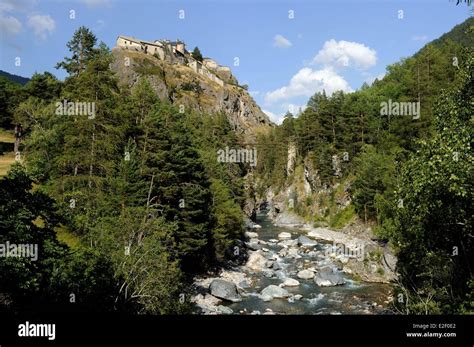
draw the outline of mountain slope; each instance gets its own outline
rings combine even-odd
[[[7,71],[0,70],[0,76],[6,77],[7,78],[11,81],[22,85],[25,85],[30,79],[28,78],[6,72]]]
[[[130,88],[143,76],[147,78],[160,99],[169,101],[178,106],[182,105],[187,108],[203,113],[212,114],[222,112],[226,114],[231,124],[236,132],[252,136],[260,130],[267,128],[273,124],[244,88],[234,83],[226,83],[222,86],[206,77],[195,72],[189,66],[171,63],[143,53],[124,49],[117,47],[111,50],[115,59],[112,68],[117,75],[121,84]],[[128,66],[123,61],[131,62]]]

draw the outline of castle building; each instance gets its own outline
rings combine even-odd
[[[165,60],[170,62],[189,66],[193,71],[208,78],[221,86],[224,86],[224,81],[214,72],[224,73],[225,76],[231,76],[231,72],[230,68],[220,65],[212,59],[205,58],[202,63],[194,58],[190,52],[186,50],[185,43],[179,40],[173,42],[165,40],[146,41],[131,37],[121,35],[117,37],[116,46],[125,49],[140,52],[158,57],[161,60]]]

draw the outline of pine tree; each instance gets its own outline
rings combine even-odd
[[[193,51],[192,54],[193,58],[200,62],[204,61],[203,60],[203,57],[198,47],[196,46]]]
[[[73,37],[67,44],[68,49],[72,54],[71,58],[65,56],[64,61],[60,62],[56,65],[56,69],[63,68],[71,75],[77,75],[81,72],[86,69],[88,62],[95,57],[97,51],[95,47],[97,40],[96,36],[92,32],[91,30],[83,26],[82,26],[73,33]]]

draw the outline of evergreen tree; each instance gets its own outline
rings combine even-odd
[[[196,46],[193,51],[192,54],[193,58],[200,62],[204,61],[203,60],[203,57],[198,47]]]
[[[56,68],[63,68],[71,75],[77,75],[87,68],[89,61],[93,59],[97,52],[95,47],[97,40],[96,36],[92,32],[91,30],[83,26],[82,26],[75,31],[72,39],[67,44],[68,49],[72,53],[72,57],[65,57],[63,62],[59,62],[56,66]]]

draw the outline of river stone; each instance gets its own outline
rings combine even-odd
[[[277,298],[285,298],[289,296],[290,295],[287,290],[278,286],[274,285],[269,285],[261,291],[261,295],[266,297]]]
[[[231,308],[221,305],[217,306],[218,313],[219,312],[223,314],[233,314],[233,310]]]
[[[291,234],[288,232],[280,232],[282,233],[278,234],[278,238],[282,240],[292,239],[291,238]]]
[[[247,267],[252,270],[257,271],[262,271],[265,267],[267,260],[259,251],[251,253],[246,264]]]
[[[275,261],[272,266],[272,269],[276,271],[277,270],[281,270],[282,267],[281,266],[277,261]]]
[[[298,286],[300,284],[299,281],[291,278],[286,278],[284,282],[282,284],[283,287],[289,286],[287,287]]]
[[[215,297],[234,302],[238,302],[242,300],[240,296],[237,291],[237,288],[235,284],[221,279],[214,279],[211,283],[209,289],[211,294]]]
[[[334,271],[334,269],[329,266],[324,266],[326,267],[321,268],[315,276],[314,279],[315,283],[319,286],[323,287],[328,286],[332,286],[341,285],[345,283],[345,282],[342,276],[338,273]]]
[[[255,251],[262,249],[262,246],[257,242],[247,242],[246,244],[249,249]]]
[[[275,261],[269,260],[265,263],[265,265],[266,267],[271,268],[273,266],[274,262]]]
[[[302,235],[300,236],[299,236],[297,241],[299,246],[306,247],[315,247],[317,244],[317,242],[303,235]]]
[[[314,273],[312,271],[305,269],[303,270],[302,270],[297,273],[297,277],[301,279],[312,279],[314,277]]]
[[[293,258],[298,258],[300,257],[298,253],[298,249],[296,248],[290,248],[288,251],[287,256]]]

